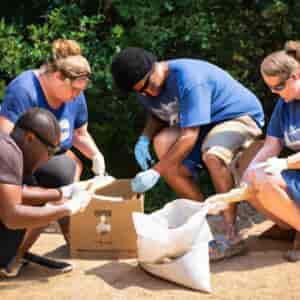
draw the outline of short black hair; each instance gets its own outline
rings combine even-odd
[[[15,124],[15,128],[21,128],[27,131],[27,130],[37,134],[42,137],[51,144],[57,143],[60,138],[60,127],[56,118],[53,113],[47,110],[42,108],[35,107],[30,109],[21,115]]]
[[[135,47],[129,47],[124,49],[118,54],[114,57],[112,63],[111,70],[116,86],[123,91],[127,92],[131,91],[134,85],[139,81],[150,71],[157,59],[155,55],[149,52],[144,49]]]

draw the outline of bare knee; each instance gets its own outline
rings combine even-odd
[[[174,128],[165,128],[156,135],[153,140],[153,146],[156,154],[159,159],[167,153],[172,146],[173,146],[177,139],[179,134],[179,130]]]
[[[219,158],[216,155],[206,152],[204,154],[203,152],[202,158],[203,162],[204,162],[208,169],[218,169],[226,167],[227,168],[224,162]]]

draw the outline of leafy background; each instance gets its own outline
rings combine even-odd
[[[78,0],[74,1],[56,0],[30,0],[26,1],[11,0],[7,3],[2,5],[0,16],[0,99],[3,99],[5,87],[9,81],[25,69],[36,68],[48,59],[50,52],[50,42],[57,38],[75,39],[81,44],[84,54],[91,63],[93,71],[93,82],[87,93],[89,112],[89,128],[97,143],[105,155],[109,172],[116,177],[132,177],[138,170],[133,155],[133,146],[143,126],[145,114],[133,95],[125,96],[121,94],[114,88],[110,72],[110,64],[113,56],[126,46],[139,46],[154,52],[161,59],[170,59],[180,57],[187,57],[205,59],[224,68],[251,90],[260,98],[265,110],[267,121],[274,106],[274,98],[264,85],[259,75],[259,66],[264,56],[283,47],[286,40],[299,40],[300,28],[300,1],[284,0],[171,0],[164,1],[158,0],[147,1],[143,0]],[[161,183],[147,194],[146,209],[150,211],[175,197],[165,183]],[[206,195],[214,192],[206,172],[200,171],[199,185]],[[83,159],[87,167],[83,177],[90,176],[89,170],[90,162]]]

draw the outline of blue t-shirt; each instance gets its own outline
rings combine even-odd
[[[281,140],[283,145],[295,151],[299,151],[300,149],[300,101],[297,100],[287,103],[280,97],[272,114],[271,119],[268,125],[267,131],[267,135],[275,137]]]
[[[177,125],[183,128],[203,125],[233,119],[241,116],[248,115],[253,118],[259,127],[264,126],[264,116],[262,107],[257,97],[240,83],[231,77],[227,72],[216,66],[205,61],[189,59],[178,59],[168,61],[169,73],[161,93],[155,97],[145,96],[138,94],[138,99],[145,107],[149,111],[162,120],[167,122],[170,126]]]
[[[296,100],[291,102],[286,103],[282,98],[279,98],[271,117],[267,130],[267,135],[280,139],[282,145],[287,147],[292,150],[296,151],[300,151],[300,101]],[[281,174],[287,185],[287,189],[288,193],[293,200],[297,202],[296,203],[300,208],[300,170],[296,169],[288,169],[281,172]]]
[[[15,123],[20,116],[29,109],[33,107],[39,107],[44,108],[52,112],[56,117],[59,123],[61,130],[61,143],[60,145],[62,150],[66,150],[72,147],[74,134],[74,129],[80,128],[82,126],[87,122],[88,116],[86,101],[83,93],[76,97],[71,101],[62,104],[57,110],[50,107],[46,99],[40,83],[38,79],[32,70],[29,70],[22,73],[18,76],[7,86],[4,99],[1,108],[0,115]]]

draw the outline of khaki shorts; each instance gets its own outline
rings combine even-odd
[[[222,160],[225,164],[229,166],[237,153],[246,148],[255,140],[262,135],[262,131],[251,117],[247,116],[243,116],[238,118],[230,120],[214,125],[212,124],[201,126],[200,133],[198,140],[192,151],[182,163],[191,171],[193,175],[196,175],[197,169],[202,163],[202,157],[204,153],[213,154]]]
[[[262,131],[251,117],[247,116],[243,116],[236,119],[226,121],[217,125],[211,129],[205,138],[202,145],[201,150],[202,154],[207,153],[213,154],[218,157],[224,161],[226,165],[229,165],[237,153],[246,148],[257,138],[262,135]]]

